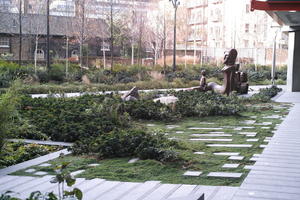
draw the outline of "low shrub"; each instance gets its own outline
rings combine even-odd
[[[268,102],[280,92],[282,91],[282,89],[277,87],[278,86],[271,86],[273,87],[260,89],[259,93],[255,94],[250,98],[247,98],[243,100],[247,102],[259,103],[264,102]]]
[[[96,136],[101,132],[109,132],[116,128],[125,128],[130,126],[129,116],[120,112],[120,103],[121,101],[119,98],[107,95],[105,96],[91,96],[87,95],[77,98],[43,98],[33,99],[29,97],[24,97],[22,100],[22,108],[20,112],[23,118],[28,120],[30,124],[36,127],[38,131],[46,135],[52,140],[61,141],[73,142],[82,138]]]
[[[199,117],[203,116],[220,115],[233,115],[237,114],[245,109],[241,103],[238,97],[234,94],[228,97],[226,96],[210,92],[205,93],[197,91],[181,91],[172,93],[180,100],[176,104],[176,112],[180,113],[184,117],[191,117],[195,116]]]
[[[129,157],[136,156],[142,159],[153,159],[165,162],[175,161],[178,157],[176,153],[170,149],[174,145],[175,141],[169,141],[163,134],[159,133],[148,133],[142,130],[134,129],[130,129],[128,130],[115,130],[109,133],[101,134],[95,138],[88,138],[81,141],[77,141],[72,148],[73,153],[78,154],[85,154],[92,153],[97,155],[101,158],[124,157]]]
[[[47,146],[35,144],[25,144],[21,142],[15,143],[7,142],[4,147],[2,152],[0,154],[0,168],[6,167],[32,159],[45,155],[53,151],[58,149],[57,147]]]
[[[124,111],[128,113],[132,117],[139,120],[139,119],[146,120],[155,120],[170,121],[176,119],[176,117],[170,107],[163,104],[159,102],[155,102],[151,99],[149,100],[145,100],[129,101],[125,103],[124,104]]]

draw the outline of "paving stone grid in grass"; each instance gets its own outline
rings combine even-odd
[[[179,150],[178,153],[183,154],[185,158],[190,159],[192,164],[185,166],[179,166],[169,165],[170,169],[164,168],[160,165],[155,166],[156,161],[144,161],[133,158],[115,159],[111,159],[100,161],[85,161],[84,159],[72,166],[71,172],[75,172],[79,170],[86,170],[79,174],[78,177],[89,178],[102,178],[110,180],[129,181],[141,181],[150,180],[161,181],[165,183],[197,184],[216,185],[226,185],[239,186],[248,173],[260,154],[273,136],[273,132],[278,124],[282,123],[282,118],[285,116],[290,105],[284,104],[279,106],[274,103],[270,104],[262,104],[261,111],[243,113],[242,116],[223,116],[187,119],[177,123],[168,124],[152,121],[143,123],[149,130],[160,129],[165,131],[167,137],[185,143],[189,146],[189,150]],[[53,174],[49,166],[35,166],[30,168],[37,170],[33,172],[23,170],[14,174],[23,175],[36,176],[35,172],[40,171],[46,171],[49,176]],[[88,166],[92,163],[99,163],[94,167]]]

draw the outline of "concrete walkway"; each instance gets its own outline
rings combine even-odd
[[[16,142],[21,142],[29,144],[37,144],[41,145],[58,146],[62,146],[69,147],[73,145],[73,143],[63,142],[50,141],[44,140],[46,141],[40,140],[24,139],[7,139],[7,141]]]
[[[293,93],[285,92],[276,99],[277,102],[289,102],[294,104],[289,114],[278,129],[249,174],[232,200],[300,200],[300,93]]]
[[[81,92],[71,93],[66,93],[62,94],[58,93],[50,94],[31,94],[31,97],[34,98],[42,98],[53,97],[57,98],[66,97],[68,98],[73,97],[77,97],[82,96],[87,94],[92,95],[108,94],[112,93],[116,93],[123,94],[129,91],[106,91],[104,92],[85,92],[79,93]],[[174,88],[172,89],[160,89],[142,90],[138,90],[141,92],[146,92],[144,93],[156,91],[164,92],[172,90],[178,91],[183,90],[189,89],[187,88]],[[249,94],[256,93],[260,90],[259,89],[270,87],[272,86],[270,85],[259,85],[255,86],[250,86],[249,90]],[[286,86],[281,85],[277,87],[279,87],[284,89]]]

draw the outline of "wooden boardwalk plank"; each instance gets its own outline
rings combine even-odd
[[[122,197],[121,196],[120,200],[135,200],[139,199],[144,195],[150,193],[158,187],[160,186],[160,182],[158,181],[148,181],[144,183],[136,188],[135,188],[126,194]]]
[[[121,186],[116,187],[113,191],[104,193],[103,195],[99,195],[97,198],[97,200],[118,200],[125,194],[136,187],[140,185],[142,185],[142,183],[125,182],[120,185]]]
[[[264,199],[269,200],[296,200],[300,199],[300,160],[299,162],[300,154],[300,128],[299,124],[300,118],[300,103],[296,103],[282,124],[278,128],[273,138],[269,143],[250,172],[232,200],[259,200]],[[296,100],[300,102],[300,99]]]
[[[166,198],[168,198],[171,194],[173,192],[180,187],[180,185],[170,184],[163,184],[151,193],[146,196],[146,197],[140,199],[145,200],[158,200]]]

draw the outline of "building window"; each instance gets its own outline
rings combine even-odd
[[[248,33],[249,33],[249,24],[245,24],[245,32]]]
[[[110,45],[108,43],[104,42],[103,41],[101,51],[110,51]]]
[[[78,57],[78,51],[77,50],[73,50],[71,53],[71,57]]]
[[[44,58],[44,51],[41,49],[37,49],[36,54],[36,58],[39,60],[44,60],[45,56]]]
[[[9,38],[0,38],[0,47],[5,48],[9,48],[10,47],[10,43]]]
[[[246,13],[250,13],[250,5],[248,4],[246,4]]]
[[[248,40],[244,40],[244,47],[247,48],[249,47],[249,41]]]

